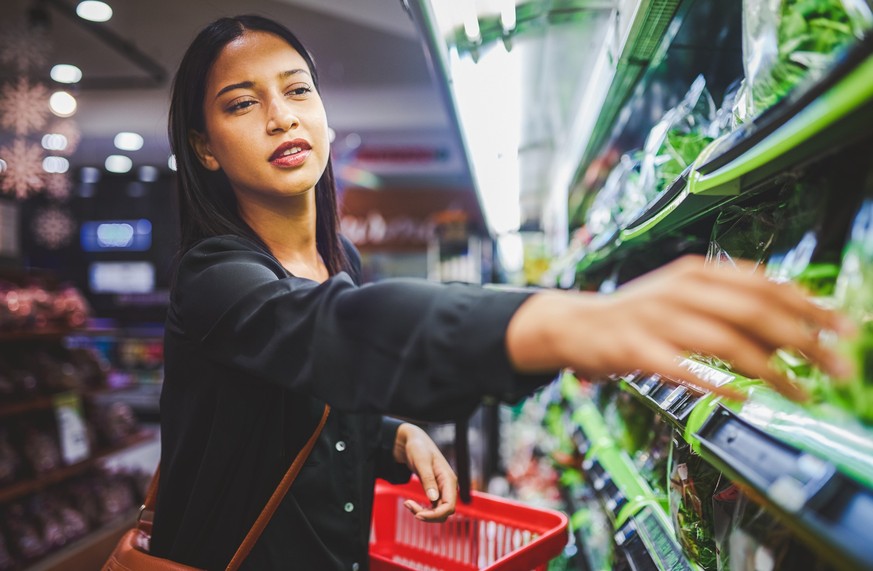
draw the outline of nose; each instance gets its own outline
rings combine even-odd
[[[288,101],[283,97],[273,97],[269,105],[269,110],[268,119],[266,127],[269,134],[285,132],[299,125],[299,119]]]

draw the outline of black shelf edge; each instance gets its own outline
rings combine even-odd
[[[720,405],[696,435],[700,439],[701,456],[737,482],[752,489],[757,497],[775,513],[790,528],[831,561],[845,569],[873,569],[873,492],[837,470],[833,464],[792,447],[756,428]]]
[[[614,535],[617,550],[622,552],[634,571],[659,571],[666,569],[673,571],[694,571],[695,567],[690,564],[682,552],[680,547],[673,537],[671,530],[666,529],[662,521],[654,515],[651,507],[646,507],[631,517]]]

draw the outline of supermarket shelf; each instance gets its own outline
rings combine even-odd
[[[748,423],[727,408],[719,407],[698,432],[702,457],[727,474],[735,481],[752,489],[760,500],[773,509],[790,528],[842,568],[850,569],[873,568],[873,492],[837,470],[833,464],[788,445]]]
[[[0,504],[4,503],[63,481],[83,473],[95,466],[104,459],[134,446],[155,440],[156,432],[149,430],[144,430],[139,433],[131,436],[118,445],[99,451],[86,460],[67,466],[58,469],[39,476],[14,483],[0,489]]]
[[[54,399],[50,396],[39,396],[15,402],[7,403],[0,405],[0,418],[7,417],[20,414],[38,410],[47,410],[54,407]]]
[[[602,146],[612,129],[618,115],[655,55],[659,46],[664,39],[681,3],[681,0],[641,0],[634,11],[623,46],[618,56],[615,71],[605,97],[603,105],[596,113],[597,118],[578,164],[587,165]]]
[[[709,398],[707,393],[692,385],[658,375],[631,374],[625,377],[622,384],[623,388],[635,396],[642,402],[680,430],[684,430],[690,416],[698,404],[705,399]],[[718,386],[741,379],[738,375],[718,369],[691,359],[683,359],[682,365],[698,376]]]
[[[6,343],[12,342],[58,341],[77,330],[69,328],[56,328],[52,327],[38,330],[10,331],[0,331],[0,342]]]
[[[636,219],[606,239],[596,236],[593,250],[580,261],[576,272],[593,272],[626,256],[640,247],[669,235],[740,199],[788,171],[870,135],[868,127],[873,121],[873,35],[856,45],[821,81],[800,90],[776,106],[705,149],[692,166],[667,189],[652,201]]]
[[[66,546],[31,565],[24,571],[68,571],[72,569],[99,569],[124,533],[135,524],[138,509],[126,514],[114,521],[97,530],[93,531],[85,537]]]
[[[634,571],[693,571],[699,568],[687,560],[674,538],[672,528],[663,511],[651,506],[646,506],[626,522],[615,534],[615,541],[618,550],[622,552]]]
[[[690,194],[734,195],[769,178],[814,158],[823,151],[848,144],[869,133],[866,128],[873,116],[873,37],[868,37],[851,51],[831,72],[816,85],[811,85],[808,92],[800,91],[793,99],[789,98],[757,120],[743,126],[727,138],[730,145],[713,145],[699,157],[689,178],[688,185]],[[717,148],[724,149],[720,156],[712,157]],[[739,155],[734,149],[743,150]]]

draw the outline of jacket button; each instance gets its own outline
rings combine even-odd
[[[360,567],[359,563],[355,562],[354,562],[351,567],[352,571],[358,571]]]
[[[347,512],[352,512],[354,509],[354,504],[350,502],[347,502],[344,506],[344,510]]]
[[[343,441],[337,441],[335,445],[336,450],[340,452],[344,451],[346,448],[346,443]]]

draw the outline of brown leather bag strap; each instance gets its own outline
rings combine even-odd
[[[291,465],[235,554],[227,567],[227,571],[236,571],[246,558],[257,541],[282,500],[288,491],[303,465],[306,461],[326,423],[330,410],[329,405],[325,405],[322,416],[317,427]]]
[[[326,423],[330,410],[329,405],[325,405],[320,421],[309,439],[294,460],[234,555],[227,567],[226,571],[236,571],[248,555],[260,536],[284,497],[287,493],[313,448]],[[160,465],[158,465],[147,492],[137,526],[150,534],[150,521],[143,519],[144,512],[154,512],[160,473]]]

